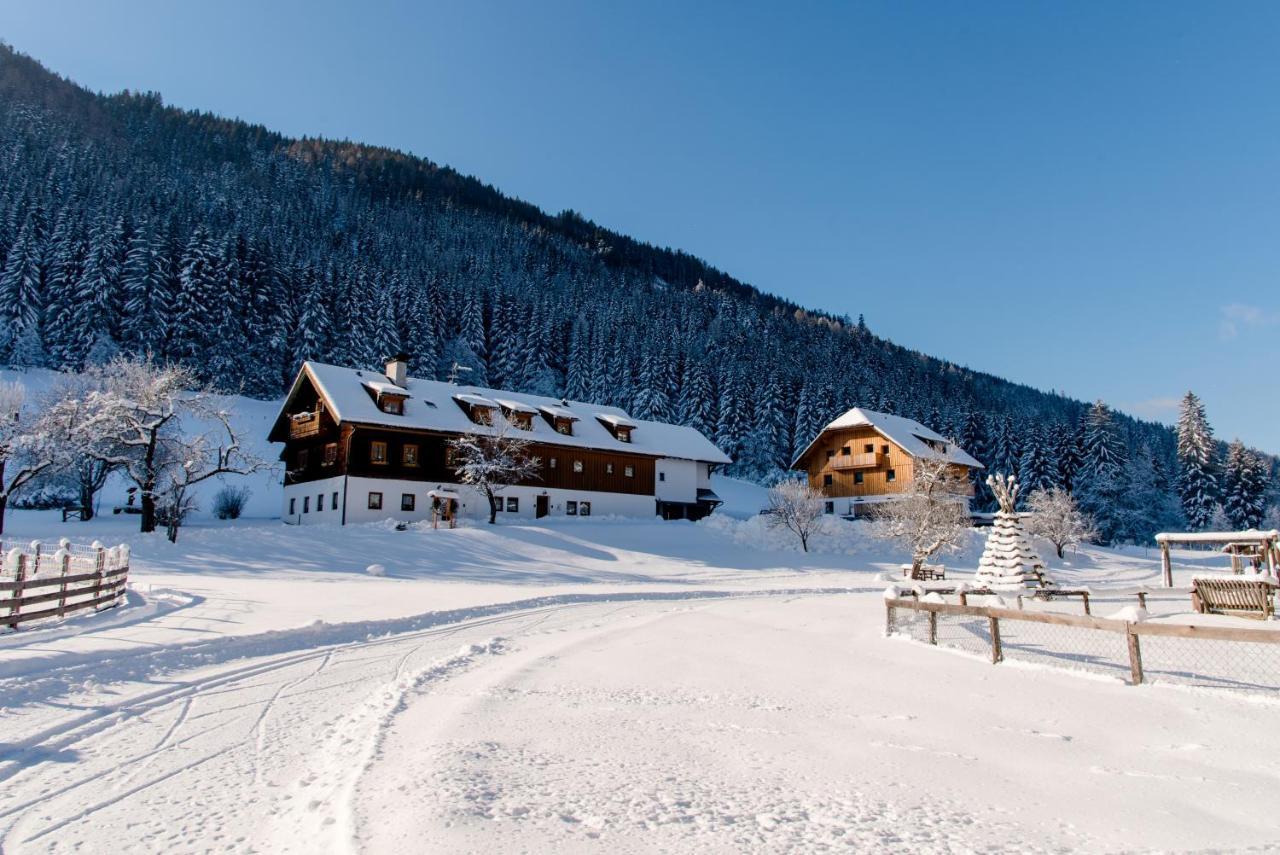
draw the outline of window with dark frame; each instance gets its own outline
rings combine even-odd
[[[566,501],[566,515],[571,516],[576,516],[578,513],[578,503],[575,501]]]
[[[823,477],[823,486],[832,486],[833,482],[833,476],[830,474],[825,474]]]
[[[322,512],[324,509],[324,494],[322,493],[317,495],[316,500],[316,508],[317,512]]]
[[[414,494],[410,493],[403,493],[401,499],[401,511],[414,511],[416,504],[416,498]]]
[[[665,472],[659,472],[658,475],[658,480],[661,482],[665,482]]]
[[[834,501],[828,501],[824,503],[824,513],[829,514],[834,514]]]
[[[617,430],[617,439],[622,442],[629,443],[631,442],[631,429],[619,427]]]
[[[626,465],[624,468],[624,476],[628,478],[634,477],[634,467],[630,465]]]
[[[373,464],[387,464],[387,443],[384,441],[372,441],[370,448],[370,459]]]
[[[289,501],[289,515],[296,515],[296,497],[291,497]]]
[[[338,510],[339,506],[339,502],[338,498],[339,494],[336,490],[331,495],[331,506],[334,510]]]
[[[835,457],[835,449],[828,449],[826,452],[826,458],[829,460]]]
[[[303,513],[310,513],[310,497],[305,495],[303,503]]]
[[[582,473],[584,470],[584,463],[580,460],[574,460],[572,465],[573,473]]]
[[[591,502],[587,501],[581,501],[578,508],[579,516],[591,516]]]
[[[896,481],[896,471],[893,469],[888,469],[886,473],[886,479],[888,482],[892,482]]]
[[[864,484],[864,473],[859,471],[854,473],[854,484]]]
[[[518,513],[519,509],[519,502],[518,497],[506,497],[506,511],[509,513]]]
[[[841,456],[851,456],[851,446],[843,446],[840,451]]]
[[[614,464],[611,462],[607,462],[605,465],[605,475],[614,475]]]
[[[572,435],[572,421],[565,419],[558,419],[555,424],[555,428],[558,433],[565,435]]]
[[[403,401],[400,397],[390,396],[382,399],[381,408],[383,412],[390,414],[403,415]]]
[[[864,453],[874,453],[874,443],[868,443],[864,445]]]
[[[330,466],[336,462],[338,454],[338,443],[328,443],[324,446],[323,459],[323,465]]]
[[[411,467],[416,467],[419,463],[419,446],[416,444],[405,444],[402,449],[402,464]]]
[[[382,508],[382,504],[383,494],[380,492],[370,492],[368,495],[368,509],[379,510]]]
[[[887,455],[889,452],[889,445],[885,444],[881,446],[882,453]]]
[[[309,460],[309,449],[303,449],[298,450],[296,458],[296,465],[298,469],[304,469],[307,467]]]

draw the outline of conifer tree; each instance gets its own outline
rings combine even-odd
[[[1218,486],[1214,463],[1214,443],[1203,405],[1194,393],[1188,392],[1183,399],[1177,428],[1178,488],[1187,522],[1193,530],[1204,529],[1209,524],[1218,500]]]

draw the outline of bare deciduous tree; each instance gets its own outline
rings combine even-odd
[[[799,480],[785,480],[769,490],[769,512],[767,517],[770,527],[784,528],[795,534],[799,540],[803,551],[807,552],[810,539],[821,529],[824,497],[821,492],[811,486],[808,482]]]
[[[1098,533],[1091,517],[1080,510],[1071,493],[1055,486],[1047,490],[1034,491],[1027,499],[1027,508],[1031,515],[1025,524],[1029,533],[1043,538],[1053,544],[1059,559],[1065,558],[1065,548],[1095,539]]]
[[[970,522],[967,506],[967,478],[956,472],[953,466],[945,461],[920,457],[914,461],[911,486],[899,498],[877,504],[872,508],[871,517],[879,523],[878,535],[902,543],[911,554],[913,578],[920,570],[922,565],[934,555],[959,549]]]
[[[57,432],[43,413],[35,413],[27,406],[26,389],[20,382],[0,382],[0,533],[3,533],[4,517],[9,500],[42,475],[57,468],[61,461]]]
[[[490,431],[468,433],[450,441],[451,463],[459,482],[475,488],[484,494],[489,503],[489,524],[496,524],[498,496],[506,487],[539,476],[540,459],[530,454],[532,444],[530,440],[515,433],[509,422],[498,415]]]

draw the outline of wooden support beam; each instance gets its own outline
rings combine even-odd
[[[1161,542],[1161,558],[1163,583],[1166,588],[1173,588],[1170,551],[1170,545],[1166,542]]]

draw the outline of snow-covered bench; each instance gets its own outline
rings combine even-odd
[[[940,564],[921,564],[920,569],[913,573],[913,565],[904,563],[901,567],[904,576],[916,580],[941,580],[945,579],[945,566]]]
[[[1199,613],[1235,614],[1249,618],[1266,619],[1275,615],[1275,593],[1280,589],[1271,577],[1240,578],[1236,577],[1195,577],[1192,581],[1191,596],[1193,608]]]

